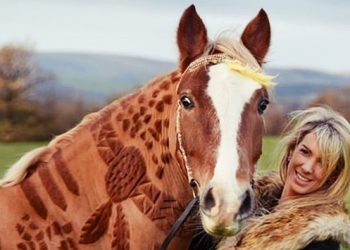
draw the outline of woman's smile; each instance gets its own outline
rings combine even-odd
[[[301,186],[305,186],[309,184],[310,184],[311,181],[312,183],[312,179],[310,179],[306,177],[305,177],[297,171],[295,171],[295,181]]]

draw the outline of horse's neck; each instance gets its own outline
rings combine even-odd
[[[179,154],[176,136],[176,111],[177,107],[176,92],[176,86],[179,80],[179,73],[174,72],[170,74],[156,79],[141,90],[120,100],[115,102],[115,111],[110,117],[110,123],[114,128],[115,134],[114,147],[118,150],[125,152],[118,155],[122,157],[129,152],[138,158],[139,168],[145,167],[146,171],[142,172],[149,180],[160,189],[173,194],[177,197],[182,197],[184,193],[179,189],[174,189],[176,186],[187,185],[187,177],[182,164],[182,158]],[[106,154],[100,154],[107,164],[113,169],[113,161],[117,162],[121,160],[116,157],[111,160],[106,158]],[[128,168],[125,164],[119,168]],[[103,125],[108,129],[108,124]],[[99,131],[104,130],[100,126]],[[93,136],[97,139],[97,133]],[[98,139],[101,143],[104,139]],[[177,190],[181,191],[177,194]],[[130,169],[125,170],[130,172]]]
[[[148,217],[147,221],[153,223],[150,228],[167,232],[183,210],[191,197],[187,177],[177,145],[176,134],[176,111],[177,107],[175,91],[179,76],[176,72],[157,79],[141,90],[114,102],[98,112],[87,116],[77,127],[53,140],[50,144],[29,161],[18,168],[27,170],[26,178],[19,185],[0,189],[0,220],[8,219],[18,224],[25,220],[46,223],[57,223],[83,229],[78,234],[82,243],[91,243],[96,241],[106,232],[110,219],[112,206],[116,206],[121,215],[128,214],[130,223],[135,227],[134,218]],[[113,231],[117,232],[122,223],[117,216]],[[131,204],[130,211],[122,208]],[[16,213],[12,212],[12,207],[16,207]],[[12,213],[13,217],[5,216]],[[153,231],[154,236],[159,231]]]
[[[75,171],[80,174],[82,186],[91,186],[91,180],[87,174],[96,177],[102,173],[104,180],[102,186],[106,187],[109,196],[113,196],[117,184],[119,194],[130,195],[130,189],[134,189],[143,183],[152,183],[152,190],[161,190],[165,193],[172,194],[172,198],[179,201],[188,200],[188,192],[183,192],[183,188],[175,188],[186,186],[188,182],[186,172],[182,164],[182,158],[179,154],[176,137],[176,86],[179,79],[179,74],[175,72],[168,75],[158,78],[140,90],[113,103],[106,107],[98,113],[90,115],[82,125],[71,132],[56,139],[53,144],[62,149],[56,155],[62,155],[66,162],[74,163],[69,166],[79,169]],[[121,200],[128,197],[121,196],[115,199]],[[102,184],[96,183],[96,187]],[[88,191],[93,192],[90,187]]]

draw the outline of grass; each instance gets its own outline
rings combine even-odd
[[[279,137],[275,136],[271,136],[267,137],[264,137],[263,142],[263,148],[262,152],[263,152],[258,163],[258,167],[257,171],[261,171],[278,170],[274,165],[273,160],[274,156],[273,154],[278,141]]]
[[[14,163],[25,153],[33,149],[47,144],[47,142],[21,142],[17,143],[0,143],[0,176],[2,176],[5,172],[7,168],[8,168]]]

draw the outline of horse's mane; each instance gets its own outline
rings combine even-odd
[[[62,148],[64,145],[70,144],[73,140],[75,135],[80,131],[93,124],[96,120],[100,118],[103,112],[96,112],[85,116],[80,124],[79,124],[74,128],[56,137],[46,146],[40,147],[30,151],[25,154],[13,165],[9,168],[5,175],[0,181],[0,187],[6,187],[15,185],[21,182],[27,175],[30,169],[35,167],[39,162],[47,162],[57,150],[58,148]]]
[[[81,123],[74,128],[63,134],[54,138],[47,146],[41,147],[28,152],[24,155],[13,165],[9,168],[5,175],[0,181],[0,188],[15,185],[21,182],[27,175],[30,169],[39,162],[47,162],[57,150],[57,148],[61,148],[64,145],[70,144],[73,140],[75,135],[82,130],[89,126],[101,117],[107,110],[106,108],[98,112],[85,116]],[[237,59],[256,69],[261,70],[260,66],[252,55],[237,36],[232,32],[225,31],[220,34],[217,39],[209,44],[204,54],[205,55],[211,54],[216,50],[220,51],[235,59]],[[131,97],[132,93],[126,97]]]

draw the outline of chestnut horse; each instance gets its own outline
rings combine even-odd
[[[110,104],[98,112],[86,116],[78,126],[51,141],[49,145],[27,153],[12,167],[1,181],[0,196],[0,249],[158,249],[170,228],[192,198],[192,191],[188,183],[193,179],[197,183],[200,200],[200,211],[203,227],[210,233],[216,235],[229,235],[237,232],[241,221],[251,212],[254,197],[251,196],[250,184],[256,163],[261,153],[263,126],[262,114],[268,102],[267,88],[268,80],[260,69],[270,44],[270,28],[267,16],[263,10],[247,25],[240,39],[236,40],[222,36],[212,43],[208,41],[206,29],[194,6],[190,6],[181,17],[177,33],[177,39],[180,55],[178,70],[157,78],[141,89]],[[185,249],[193,235],[193,231],[182,229],[171,242],[170,249]]]

